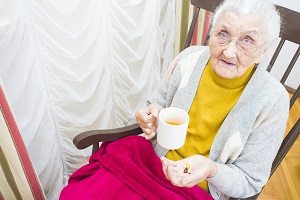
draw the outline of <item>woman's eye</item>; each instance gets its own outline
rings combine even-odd
[[[253,41],[249,38],[245,38],[241,41],[245,44],[248,44],[252,42]]]
[[[219,35],[221,38],[227,38],[229,36],[224,32],[220,32]]]

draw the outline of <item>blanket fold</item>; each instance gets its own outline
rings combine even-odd
[[[140,136],[129,136],[114,142],[104,142],[98,151],[91,156],[89,163],[79,169],[70,176],[68,185],[61,191],[60,200],[71,199],[152,199],[192,199],[197,199],[210,200],[213,198],[203,190],[197,186],[190,188],[186,188],[174,186],[165,176],[162,170],[161,162],[155,153],[150,141]]]

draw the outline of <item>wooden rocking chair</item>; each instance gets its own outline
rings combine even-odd
[[[273,56],[267,69],[270,72],[286,40],[295,43],[299,45],[297,50],[294,56],[290,62],[283,76],[282,75],[281,83],[284,84],[296,62],[300,54],[300,13],[280,6],[276,5],[282,17],[284,28],[280,35],[281,40]],[[78,149],[83,149],[93,145],[92,153],[96,152],[99,148],[99,142],[106,141],[114,141],[123,137],[130,135],[137,135],[143,133],[138,124],[134,124],[132,125],[116,129],[100,130],[93,130],[81,133],[74,138],[73,142]],[[271,174],[272,175],[288,152],[298,137],[300,133],[300,119],[298,119],[284,139],[284,140],[273,163]],[[200,8],[213,12],[217,6],[221,3],[221,0],[191,0],[191,4],[195,6],[196,10],[192,20],[186,40],[184,48],[186,48],[190,45],[197,19],[199,14]],[[300,84],[294,93],[294,94],[290,100],[290,109],[298,97],[300,92]],[[260,193],[252,197],[246,199],[257,199]],[[207,34],[206,41],[207,41],[209,37]]]

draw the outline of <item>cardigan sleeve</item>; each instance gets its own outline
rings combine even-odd
[[[272,163],[277,153],[282,141],[286,127],[289,110],[289,97],[285,90],[280,96],[269,96],[266,98],[276,98],[274,104],[270,110],[261,117],[257,116],[258,125],[256,123],[246,142],[243,150],[239,156],[232,163],[228,162],[224,164],[217,163],[218,172],[214,177],[206,179],[212,188],[211,194],[215,197],[226,195],[227,197],[240,198],[244,198],[252,196],[260,192],[263,187],[266,183],[269,177]]]

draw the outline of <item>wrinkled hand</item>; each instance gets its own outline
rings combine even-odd
[[[154,104],[156,103],[152,104],[151,104],[145,108],[141,109],[140,110],[136,112],[136,122],[138,123],[145,134],[145,138],[149,140],[155,136],[157,127],[157,120],[159,112],[164,108],[158,104]]]
[[[173,185],[181,187],[192,187],[207,178],[210,178],[214,176],[217,172],[217,167],[215,163],[210,159],[200,155],[196,155],[177,161],[173,161],[168,159],[164,157],[161,157],[162,165],[164,173],[166,177]],[[185,169],[187,163],[190,164],[191,168],[191,173],[184,173],[184,169]]]

